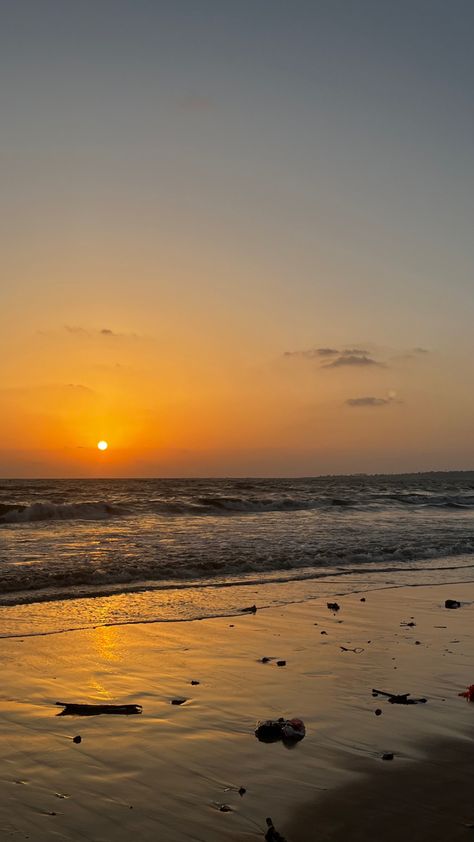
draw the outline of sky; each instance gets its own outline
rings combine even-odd
[[[474,101],[473,2],[467,0],[222,0],[4,0],[0,4],[0,112],[2,117],[0,215],[0,477],[305,475],[474,468],[474,372]],[[100,438],[110,443],[106,452],[96,450]]]

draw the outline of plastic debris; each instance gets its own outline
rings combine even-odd
[[[257,727],[255,731],[255,735],[259,741],[269,743],[276,742],[281,740],[289,744],[295,743],[301,741],[304,737],[306,733],[304,724],[302,720],[297,718],[286,720],[282,717],[277,720],[268,720],[257,723]]]
[[[332,611],[336,612],[340,610],[340,607],[338,603],[336,602],[332,603],[328,602],[327,605],[328,609]]]
[[[180,705],[184,704],[187,700],[186,698],[182,697],[178,697],[170,700],[170,703],[173,705]]]
[[[372,689],[372,693],[373,697],[377,697],[380,695],[387,697],[389,703],[393,704],[404,705],[412,705],[420,703],[426,703],[428,699],[424,698],[409,698],[411,693],[401,694],[394,694],[389,692]]]
[[[445,602],[445,608],[452,609],[456,609],[460,607],[461,607],[461,603],[457,600],[447,599]]]
[[[92,716],[105,714],[120,715],[136,715],[142,713],[142,706],[134,704],[118,705],[87,704],[55,702],[57,706],[61,706],[65,709],[59,713],[58,716]]]
[[[346,652],[352,652],[356,654],[360,654],[364,651],[365,651],[363,647],[361,647],[349,648],[341,645],[340,647],[341,651]]]
[[[458,694],[460,697],[464,697],[465,698],[470,702],[474,702],[474,684],[473,684],[469,686],[468,686],[466,691],[463,692]]]
[[[266,820],[267,828],[268,828],[265,834],[265,838],[266,842],[286,842],[285,838],[277,831],[272,820],[269,816]]]
[[[193,686],[196,686],[200,684],[201,683],[197,680],[191,680],[190,684]]]

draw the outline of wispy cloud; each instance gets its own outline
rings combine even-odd
[[[351,407],[380,407],[395,403],[401,403],[403,402],[397,399],[397,393],[394,391],[390,391],[386,397],[364,396],[362,397],[350,398],[345,401],[345,404]]]
[[[325,368],[336,368],[348,366],[349,367],[363,367],[372,366],[385,367],[385,363],[380,362],[364,353],[357,354],[351,353],[342,353],[340,356],[323,366]]]
[[[379,398],[371,396],[365,396],[367,397],[351,398],[345,401],[346,405],[353,407],[378,407],[386,405],[390,403],[390,399],[386,398]]]
[[[284,356],[291,357],[297,357],[305,359],[315,359],[323,357],[333,357],[339,355],[340,352],[336,349],[328,348],[313,348],[305,350],[289,351],[284,352]]]
[[[65,325],[64,329],[69,334],[85,338],[94,338],[98,337],[115,338],[132,338],[134,339],[139,338],[137,333],[128,333],[115,331],[110,328],[104,327],[98,329],[92,328],[86,328],[81,326]]]

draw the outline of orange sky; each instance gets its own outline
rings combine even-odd
[[[0,198],[2,281],[0,316],[0,476],[278,475],[472,468],[474,323],[472,209],[474,170],[471,124],[474,72],[468,22],[437,5],[428,18],[411,3],[396,17],[382,5],[354,18],[350,4],[242,2],[228,15],[223,4],[203,0],[198,15],[185,5],[124,3],[110,15],[110,3],[61,4],[46,0],[22,14],[16,3],[3,10],[0,61],[5,88],[0,164],[5,175]],[[110,450],[100,455],[95,443],[107,439]]]

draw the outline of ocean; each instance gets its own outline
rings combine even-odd
[[[100,624],[180,620],[236,614],[249,605],[271,605],[383,587],[474,580],[474,471],[381,476],[339,476],[293,479],[221,479],[3,480],[0,484],[0,636],[41,634]]]

